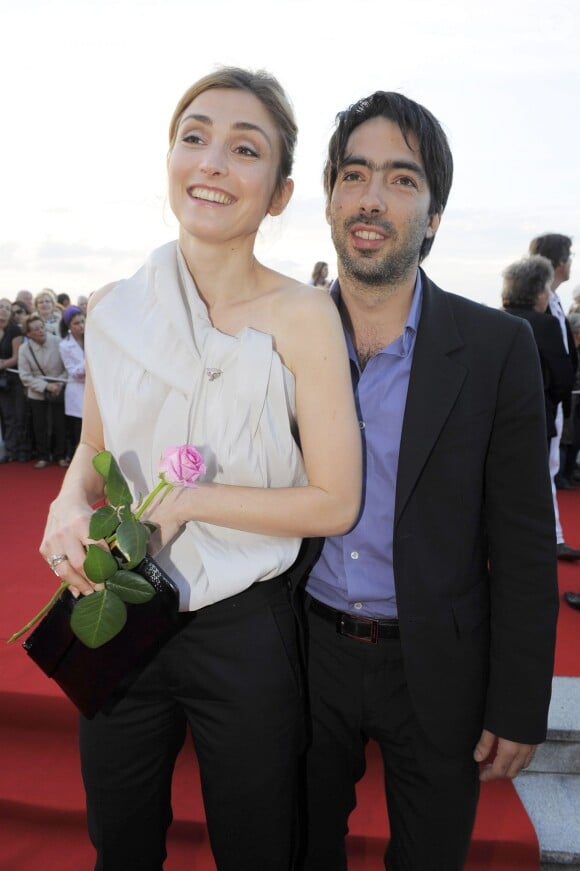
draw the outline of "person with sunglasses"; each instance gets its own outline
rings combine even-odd
[[[27,312],[25,308],[21,303],[17,302],[13,302],[11,305],[11,318],[12,322],[16,324],[20,329],[22,329]]]

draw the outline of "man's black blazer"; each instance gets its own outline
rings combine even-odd
[[[550,696],[558,603],[555,527],[548,467],[543,387],[538,356],[531,329],[525,321],[441,290],[422,273],[423,299],[402,430],[396,493],[394,536],[394,571],[405,668],[413,704],[426,734],[447,753],[473,749],[483,727],[506,739],[533,744],[544,740]]]

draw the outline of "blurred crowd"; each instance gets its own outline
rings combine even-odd
[[[0,450],[0,463],[35,461],[34,468],[43,469],[53,462],[67,466],[80,439],[85,374],[84,331],[88,297],[80,294],[74,304],[67,294],[56,294],[48,287],[34,295],[28,290],[20,290],[14,300],[0,299],[0,424],[3,446]],[[536,340],[545,384],[547,435],[550,442],[558,435],[559,468],[554,476],[556,489],[571,489],[580,485],[580,467],[577,462],[580,445],[580,371],[576,365],[576,350],[580,345],[580,285],[574,289],[572,303],[566,316],[562,311],[555,289],[570,276],[570,237],[550,234],[531,243],[529,256],[508,266],[504,272],[501,304],[508,313],[528,319]],[[327,263],[320,260],[314,264],[309,284],[329,290],[332,284]],[[557,409],[562,409],[563,420],[556,422]],[[555,318],[537,318],[541,314],[554,314]]]
[[[7,298],[0,298],[0,420],[3,448],[0,463],[34,461],[34,469],[42,469],[53,463],[67,467],[80,439],[85,378],[84,331],[88,297],[80,295],[74,305],[67,294],[56,295],[51,289],[45,288],[34,296],[29,290],[20,290],[13,301]]]

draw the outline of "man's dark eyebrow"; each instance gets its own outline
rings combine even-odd
[[[239,121],[232,125],[233,129],[245,131],[256,131],[263,136],[270,146],[272,145],[270,138],[263,128],[250,122],[243,121]],[[180,125],[189,119],[197,121],[208,126],[213,126],[213,120],[208,116],[195,113],[189,113],[188,115],[183,117],[180,122]]]
[[[414,173],[422,179],[426,180],[426,175],[424,170],[419,164],[414,161],[408,160],[400,160],[386,161],[380,165],[369,159],[361,156],[353,155],[349,155],[341,162],[340,169],[350,166],[356,165],[365,167],[372,171],[381,172],[385,172],[391,169],[400,169],[407,170]]]

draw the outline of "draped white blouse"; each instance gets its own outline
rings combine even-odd
[[[204,481],[259,487],[304,486],[307,482],[303,462],[296,442],[294,378],[273,349],[272,336],[247,327],[232,337],[214,328],[185,263],[176,241],[155,250],[134,277],[120,282],[99,301],[87,319],[85,348],[104,428],[105,446],[116,458],[136,497],[150,491],[158,481],[158,464],[164,448],[191,443],[203,454],[207,469]],[[181,610],[195,610],[241,592],[255,582],[269,580],[290,567],[299,551],[300,539],[259,535],[192,520],[156,558],[180,588]]]

